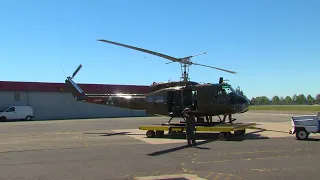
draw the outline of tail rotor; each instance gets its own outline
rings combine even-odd
[[[65,81],[65,83],[67,87],[73,96],[74,97],[78,99],[79,99],[83,98],[86,94],[85,93],[73,80],[73,79],[82,67],[81,63],[76,70],[74,72],[71,77],[69,75]]]
[[[73,79],[82,67],[82,64],[80,64],[76,70],[74,72],[70,78],[71,79]]]

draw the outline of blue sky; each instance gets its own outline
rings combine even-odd
[[[71,75],[77,66],[81,63],[83,67],[74,80],[81,83],[120,84],[134,84],[149,85],[154,81],[178,80],[181,75],[179,63],[164,64],[169,60],[117,46],[96,41],[98,39],[105,39],[141,47],[156,51],[176,57],[183,57],[203,52],[208,54],[192,58],[194,62],[237,71],[235,75],[212,69],[196,66],[191,66],[190,71],[191,80],[205,82],[218,82],[219,77],[224,76],[235,88],[239,85],[248,97],[264,95],[270,97],[277,95],[310,94],[314,96],[320,92],[319,74],[320,70],[320,1],[277,0],[259,1],[254,0],[230,1],[204,0],[200,1],[170,0],[153,1],[141,0],[136,1],[126,0],[107,1],[103,0],[41,0],[25,1],[24,0],[2,1],[0,7],[1,19],[0,37],[1,41],[0,56],[1,67],[0,76],[2,81],[64,82],[65,76],[61,69],[61,65],[67,75]]]

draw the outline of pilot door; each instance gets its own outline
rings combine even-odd
[[[201,112],[206,113],[212,114],[212,112],[221,112],[223,113],[227,108],[230,101],[229,97],[223,92],[221,88],[212,86],[210,87],[211,86],[207,87],[203,87],[198,93],[198,105]]]
[[[214,95],[212,103],[213,108],[221,113],[227,113],[229,109],[230,99],[227,94],[225,90],[221,88],[216,88],[214,92]]]

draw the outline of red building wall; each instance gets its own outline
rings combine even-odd
[[[65,92],[66,87],[64,83],[54,83],[32,82],[22,82],[4,81],[0,81],[0,91],[18,91],[39,92]],[[98,84],[77,84],[87,93],[140,93],[144,94],[150,92],[150,87],[148,86],[130,85],[120,85]]]

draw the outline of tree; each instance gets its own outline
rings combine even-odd
[[[248,99],[244,94],[242,90],[241,91],[240,87],[239,85],[236,89],[236,91],[239,95],[243,96],[247,99]]]
[[[240,87],[239,85],[236,89],[236,91],[239,95],[243,96],[243,92],[240,88]]]
[[[319,104],[320,104],[320,94],[317,94],[316,97],[316,103]]]
[[[307,99],[304,94],[300,94],[297,98],[297,103],[300,104],[306,104],[307,103]]]
[[[268,98],[265,96],[261,96],[260,99],[261,97],[260,102],[261,104],[266,105],[270,104],[269,98]]]
[[[252,103],[256,105],[260,105],[260,97],[256,97],[252,98]]]
[[[285,99],[285,104],[289,104],[288,105],[292,103],[292,98],[290,96],[286,96]]]
[[[260,97],[256,97],[251,99],[251,103],[257,105],[264,105],[269,104],[269,99],[265,96],[258,96]]]
[[[272,103],[275,104],[279,104],[280,100],[281,99],[277,96],[274,96],[272,99]]]
[[[311,105],[317,103],[315,104],[320,104],[320,94],[316,94],[315,98],[309,94],[308,93],[307,97],[303,94],[298,94],[300,95],[295,94],[291,97],[289,96],[285,96],[285,98],[276,95],[272,97],[271,102],[268,97],[264,96],[252,97],[250,101],[251,104],[258,105],[267,105],[271,103],[272,104],[282,105],[284,104],[288,105],[293,104],[307,105],[307,104]],[[243,95],[244,96],[242,91],[239,86],[236,91],[241,95]]]
[[[256,99],[255,97],[252,97],[250,101],[251,106],[252,105],[256,105],[257,104]]]
[[[279,104],[283,105],[284,103],[285,105],[285,100],[283,96],[282,97],[281,95]]]
[[[308,104],[314,104],[315,103],[315,99],[309,94],[307,97],[307,100]]]
[[[298,102],[298,97],[295,93],[292,97],[292,102],[291,100],[292,104],[297,104]]]

